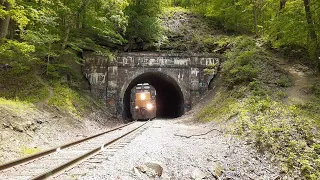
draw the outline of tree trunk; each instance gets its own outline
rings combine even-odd
[[[259,9],[260,9],[261,16],[262,30],[262,35],[266,34],[265,33],[265,18],[264,20],[265,16],[263,15],[265,15],[263,7],[265,5],[265,1],[263,0],[262,1],[262,6],[261,4]]]
[[[1,41],[0,43],[2,43],[2,39],[6,37],[8,33],[8,31],[10,20],[10,16],[6,16],[4,19],[0,19],[0,37]],[[11,9],[11,4],[7,1],[2,1],[1,4],[3,4],[5,10],[8,11]]]
[[[86,10],[87,6],[87,0],[83,0],[82,9],[82,29],[85,29],[86,27],[86,18],[87,8]]]
[[[317,36],[314,28],[314,24],[312,18],[312,16],[310,8],[310,0],[304,0],[305,11],[306,15],[307,24],[308,24],[309,33],[311,40],[314,40],[312,41],[317,42]]]
[[[10,20],[9,31],[10,40],[11,39],[15,39],[16,35],[16,25],[14,21],[12,20]]]
[[[257,8],[255,0],[253,0],[253,9],[254,23],[254,28],[255,34],[257,37],[258,33],[258,21],[257,12]]]
[[[316,64],[318,70],[320,71],[319,54],[319,48],[318,44],[317,35],[315,30],[315,26],[312,19],[312,14],[310,8],[310,0],[304,0],[304,4],[306,16],[307,24],[308,24],[309,36],[311,41],[310,45],[310,49],[311,59],[313,59],[315,64]]]
[[[279,18],[282,13],[282,12],[286,5],[287,0],[280,0],[279,12],[276,14],[278,18]],[[279,31],[281,31],[279,27],[277,27],[277,33],[276,40],[279,40],[281,37],[281,32]]]
[[[64,50],[66,47],[69,37],[70,31],[70,28],[68,24],[65,30],[65,36],[63,40],[62,46],[62,50]]]
[[[280,12],[284,9],[286,4],[287,0],[280,0]]]

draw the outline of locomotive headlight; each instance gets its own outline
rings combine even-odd
[[[145,100],[146,99],[146,95],[144,93],[140,95],[141,100]]]
[[[147,104],[147,109],[150,110],[154,109],[153,108],[153,105],[150,103]]]
[[[135,106],[135,109],[139,109],[139,107],[137,106]]]

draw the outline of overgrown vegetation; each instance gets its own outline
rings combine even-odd
[[[309,179],[319,179],[320,177],[319,125],[319,85],[314,85],[310,89],[315,96],[313,100],[304,104],[286,104],[284,100],[286,97],[285,88],[292,85],[292,81],[288,75],[280,69],[273,66],[272,55],[261,48],[257,47],[254,40],[250,38],[241,36],[227,39],[233,47],[224,54],[225,61],[222,67],[222,74],[225,90],[221,90],[216,96],[209,106],[205,108],[198,114],[198,118],[204,120],[209,121],[214,120],[220,122],[224,122],[231,121],[231,132],[245,137],[248,143],[253,144],[262,153],[268,153],[275,157],[276,161],[281,162],[281,166],[284,173],[292,174],[300,178]]]
[[[68,111],[72,113],[77,115],[81,115],[85,110],[85,106],[86,108],[89,104],[88,100],[78,92],[68,87],[68,85],[59,83],[54,83],[53,85],[54,89],[53,89],[55,93],[54,94],[48,101],[49,105],[53,105],[63,110]]]
[[[30,109],[34,108],[34,105],[31,103],[25,101],[17,100],[9,100],[4,98],[0,98],[0,105],[3,105],[7,107],[5,108],[8,108],[13,111],[16,112],[30,111]]]
[[[304,0],[254,0],[250,1],[246,0],[190,0],[174,0],[175,5],[187,7],[213,19],[221,26],[219,27],[229,33],[253,34],[257,37],[260,37],[267,41],[270,46],[285,54],[285,55],[294,59],[298,58],[305,63],[314,65],[315,69],[320,70],[320,62],[319,58],[320,54],[319,36],[320,30],[320,16],[319,12],[320,5],[320,1]]]
[[[203,120],[232,121],[235,125],[234,133],[245,137],[262,152],[268,152],[276,155],[277,160],[281,162],[284,173],[291,173],[309,179],[320,179],[320,150],[318,129],[320,124],[320,83],[316,81],[309,91],[315,97],[306,103],[289,105],[284,102],[287,97],[286,88],[292,86],[292,81],[286,72],[276,67],[271,53],[258,46],[265,46],[278,51],[290,58],[298,58],[320,70],[320,47],[318,39],[320,31],[320,1],[303,0],[200,0],[75,0],[71,1],[53,0],[0,0],[0,98],[0,104],[6,104],[12,107],[24,107],[24,103],[28,104],[46,101],[61,110],[81,115],[90,104],[89,100],[76,88],[71,88],[71,82],[60,83],[61,79],[66,78],[80,83],[81,79],[72,67],[72,63],[82,64],[81,53],[85,51],[92,51],[113,60],[115,51],[131,51],[150,50],[176,52],[196,52],[223,53],[224,63],[222,67],[222,75],[225,89],[218,94],[210,105],[198,114],[198,118]],[[213,27],[220,28],[226,34],[250,34],[263,40],[256,41],[246,36],[233,36],[217,35]],[[35,149],[21,148],[25,154],[36,151]],[[216,67],[212,66],[204,70],[210,75]],[[199,12],[196,16],[192,13],[192,19],[188,15],[194,11]],[[174,24],[184,20],[184,26]]]
[[[13,71],[5,72],[0,72],[1,77],[0,80],[0,97],[4,97],[8,99],[14,99],[18,100],[31,102],[33,103],[38,102],[44,99],[48,96],[49,91],[47,86],[38,81],[36,75],[34,75],[32,71],[28,70],[24,70],[26,71],[17,72]]]
[[[82,62],[81,55],[83,50],[92,51],[113,60],[113,54],[110,49],[115,49],[128,41],[124,37],[126,32],[128,21],[128,17],[124,11],[129,5],[129,1],[107,1],[103,0],[85,1],[80,0],[72,1],[49,0],[43,1],[33,0],[29,1],[21,0],[0,0],[0,97],[36,103],[49,100],[49,104],[74,113],[79,114],[87,104],[75,88],[71,88],[71,84],[81,84],[82,78],[80,73],[74,70],[75,63],[79,68]],[[63,79],[68,79],[69,82],[63,84],[59,83]]]

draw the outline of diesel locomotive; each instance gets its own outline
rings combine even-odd
[[[141,120],[152,119],[156,117],[156,91],[154,87],[147,83],[142,83],[144,84],[138,84],[131,89],[130,102],[130,109],[132,116],[133,120]]]

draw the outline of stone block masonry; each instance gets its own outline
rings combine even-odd
[[[219,66],[220,60],[219,56],[211,54],[202,55],[204,54],[173,54],[146,52],[124,53],[120,53],[113,62],[105,57],[100,56],[90,52],[84,52],[83,55],[85,62],[83,72],[90,84],[91,92],[103,101],[106,105],[110,107],[114,114],[120,116],[124,116],[129,113],[124,112],[127,110],[126,95],[136,83],[142,83],[146,81],[155,86],[161,87],[160,81],[165,84],[169,83],[165,86],[172,89],[177,94],[181,94],[182,102],[181,106],[184,108],[183,112],[189,111],[192,107],[208,90],[209,84],[216,74]],[[213,65],[216,64],[215,68],[207,75],[204,70],[208,65]],[[167,88],[166,92],[171,90]]]

